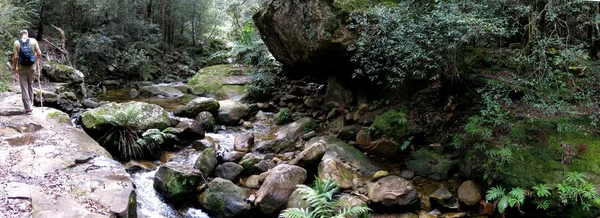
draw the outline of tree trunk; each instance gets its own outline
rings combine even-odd
[[[36,37],[37,41],[41,41],[43,37],[44,28],[43,27],[44,20],[45,4],[45,0],[40,0],[40,8],[39,19],[37,35]]]

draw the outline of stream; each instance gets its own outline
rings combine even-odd
[[[194,164],[201,153],[190,147],[188,147],[174,153],[164,153],[160,160],[149,163],[156,165],[156,169],[149,171],[139,171],[131,174],[134,185],[135,183],[137,198],[137,209],[138,217],[159,218],[167,217],[194,218],[208,218],[209,216],[200,209],[196,208],[189,208],[177,210],[170,205],[164,202],[163,198],[154,190],[153,183],[154,176],[160,166],[165,164],[176,165],[187,168],[193,168]],[[248,130],[236,127],[229,127],[216,133],[206,133],[205,139],[215,142],[222,149],[229,150],[233,150],[234,139],[236,135],[248,132],[253,132],[258,143],[261,139],[272,138],[276,128],[272,121],[274,115],[270,113],[264,113],[269,118],[266,120],[258,120],[254,123],[254,128]],[[133,101],[138,101],[156,104],[171,112],[179,106],[184,105],[198,96],[187,94],[180,98],[175,98],[139,97],[133,98],[128,95],[129,90],[120,90],[108,91],[99,95],[97,100],[104,101],[111,101],[119,103]]]

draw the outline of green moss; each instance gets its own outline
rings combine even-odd
[[[60,70],[66,72],[73,72],[74,70],[74,68],[72,68],[66,65],[59,64],[57,63],[51,62],[49,63],[52,68]]]
[[[381,4],[390,5],[394,5],[397,3],[393,0],[337,0],[335,1],[334,2],[334,6],[338,8],[343,12],[348,13],[352,13],[350,12],[365,10],[377,5]]]
[[[198,71],[188,82],[189,89],[193,94],[200,95],[210,95],[219,98],[226,98],[230,95],[235,95],[238,93],[244,93],[247,87],[246,85],[223,85],[223,77],[247,75],[248,68],[239,65],[227,64],[225,65],[216,65],[204,68]]]
[[[48,117],[53,119],[57,117],[57,116],[61,114],[60,112],[54,111],[53,112],[49,112],[48,115]]]
[[[392,109],[376,117],[374,122],[371,127],[376,130],[380,133],[397,139],[403,139],[406,135],[411,134],[414,130],[408,122],[408,117],[406,113],[402,112]]]

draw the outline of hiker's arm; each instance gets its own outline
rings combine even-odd
[[[39,42],[37,42],[36,45],[36,57],[37,59],[41,58],[42,54],[41,50],[39,46]]]

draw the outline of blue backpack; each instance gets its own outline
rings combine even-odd
[[[20,48],[18,62],[20,65],[27,66],[32,65],[36,62],[35,58],[34,53],[31,48],[29,43],[30,39],[27,39],[24,43],[21,38],[19,40],[20,44]]]

